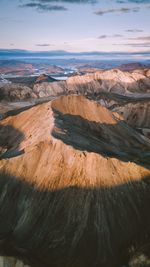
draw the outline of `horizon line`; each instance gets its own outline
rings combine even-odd
[[[59,53],[76,54],[92,54],[96,53],[103,54],[139,54],[150,53],[150,50],[140,51],[142,50],[134,51],[112,51],[114,50],[110,51],[100,51],[102,50],[98,51],[97,50],[85,51],[75,51],[59,50],[35,50],[15,48],[14,49],[10,48],[0,48],[0,52],[18,52],[35,53]]]

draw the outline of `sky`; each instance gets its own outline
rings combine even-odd
[[[23,49],[35,51],[63,50],[71,52],[96,51],[109,52],[116,51],[118,52],[123,51],[127,52],[150,51],[150,0],[66,0],[0,0],[0,49]]]

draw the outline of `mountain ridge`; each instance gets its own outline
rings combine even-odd
[[[0,132],[0,144],[1,150],[0,173],[1,193],[5,197],[0,199],[0,207],[5,206],[0,212],[3,219],[0,223],[0,229],[3,229],[3,241],[0,247],[4,249],[6,256],[14,251],[19,258],[24,259],[27,264],[41,267],[54,265],[58,267],[75,266],[88,267],[101,265],[105,267],[112,266],[119,266],[129,260],[129,248],[135,243],[140,245],[146,242],[145,237],[149,238],[149,225],[150,219],[148,215],[149,207],[149,179],[150,175],[149,162],[150,144],[149,140],[138,133],[114,116],[112,112],[98,104],[82,96],[72,95],[68,96],[62,96],[52,101],[35,106],[13,116],[8,117],[1,121]],[[6,217],[4,213],[9,209]],[[6,196],[9,201],[4,201]],[[9,232],[9,240],[6,239]]]

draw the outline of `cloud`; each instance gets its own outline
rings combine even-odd
[[[86,4],[93,3],[91,4],[104,2],[106,1],[102,0],[104,1],[100,0],[33,0],[34,2],[45,3],[68,3],[72,4],[70,3],[75,4]],[[149,4],[150,2],[150,0],[114,0],[112,1],[120,4],[130,3],[139,4]]]
[[[65,41],[63,44],[68,45],[71,43]]]
[[[150,42],[145,42],[141,43],[125,43],[119,44],[117,43],[112,45],[119,46],[129,46],[133,48],[137,47],[135,48],[139,47],[137,48],[142,47],[140,48],[150,47]]]
[[[122,4],[128,3],[141,4],[149,4],[150,2],[150,0],[118,0],[115,2]]]
[[[139,29],[128,29],[124,31],[127,32],[132,33],[143,32],[143,30]]]
[[[129,38],[126,40],[135,41],[133,42],[123,43],[120,44],[118,43],[112,45],[123,46],[130,46],[134,48],[135,47],[144,47],[142,48],[146,47],[150,47],[150,35],[148,36],[141,36],[137,37]],[[134,31],[133,32],[135,31],[136,32],[134,28],[133,30],[130,31]]]
[[[128,39],[128,40],[132,40],[141,41],[150,41],[150,36],[139,36],[141,37],[129,38]]]
[[[132,8],[128,7],[121,7],[123,8],[118,8],[104,9],[100,9],[94,12],[96,15],[100,15],[101,16],[105,14],[112,13],[123,13],[134,12],[138,12],[140,9],[140,7],[130,7]]]
[[[29,3],[20,5],[19,6],[19,7],[24,8],[33,8],[39,12],[44,12],[59,11],[66,11],[67,9],[66,7],[62,6],[55,5],[45,4],[38,3],[32,2]]]
[[[115,34],[113,35],[101,35],[97,38],[100,39],[113,38],[120,38],[124,36],[120,34]]]
[[[54,44],[50,44],[45,43],[41,44],[35,44],[35,46],[42,47],[47,47],[54,46]]]
[[[120,34],[115,34],[111,36],[115,38],[120,38],[124,36]]]
[[[106,35],[101,35],[97,38],[100,39],[104,39],[110,37]]]
[[[89,3],[93,4],[98,3],[98,0],[33,0],[33,2],[36,2],[42,4],[47,4],[56,3],[54,4],[59,3],[63,3],[78,4],[91,4]]]
[[[134,47],[144,47],[142,48],[146,47],[150,47],[150,42],[145,42],[141,43],[135,43],[137,44],[133,43],[127,44],[126,45]]]

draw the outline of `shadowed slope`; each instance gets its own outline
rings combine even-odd
[[[38,267],[69,266],[78,267],[105,266],[120,266],[128,261],[130,255],[129,251],[131,246],[137,247],[149,242],[150,238],[150,218],[149,214],[150,192],[149,177],[137,182],[133,181],[123,184],[110,187],[102,187],[96,183],[93,187],[68,186],[69,184],[60,190],[54,189],[52,182],[48,190],[43,190],[25,182],[23,177],[15,177],[1,173],[0,176],[0,214],[1,218],[0,225],[0,254],[20,258],[32,266]],[[58,182],[54,185],[59,187]],[[45,179],[41,176],[41,181]]]
[[[143,158],[144,160],[144,154],[147,154],[143,152],[149,151],[150,151],[150,142],[138,134],[124,123],[123,121],[119,121],[114,115],[105,108],[94,102],[86,100],[85,97],[69,96],[67,97],[62,97],[61,100],[59,99],[52,102],[52,107],[54,114],[55,122],[55,126],[52,133],[54,137],[63,140],[63,142],[71,145],[81,150],[86,150],[86,151],[99,153],[108,156],[114,156],[128,161],[129,160],[136,161],[136,157],[139,160]],[[141,149],[145,151],[143,151],[142,156],[141,155]]]

